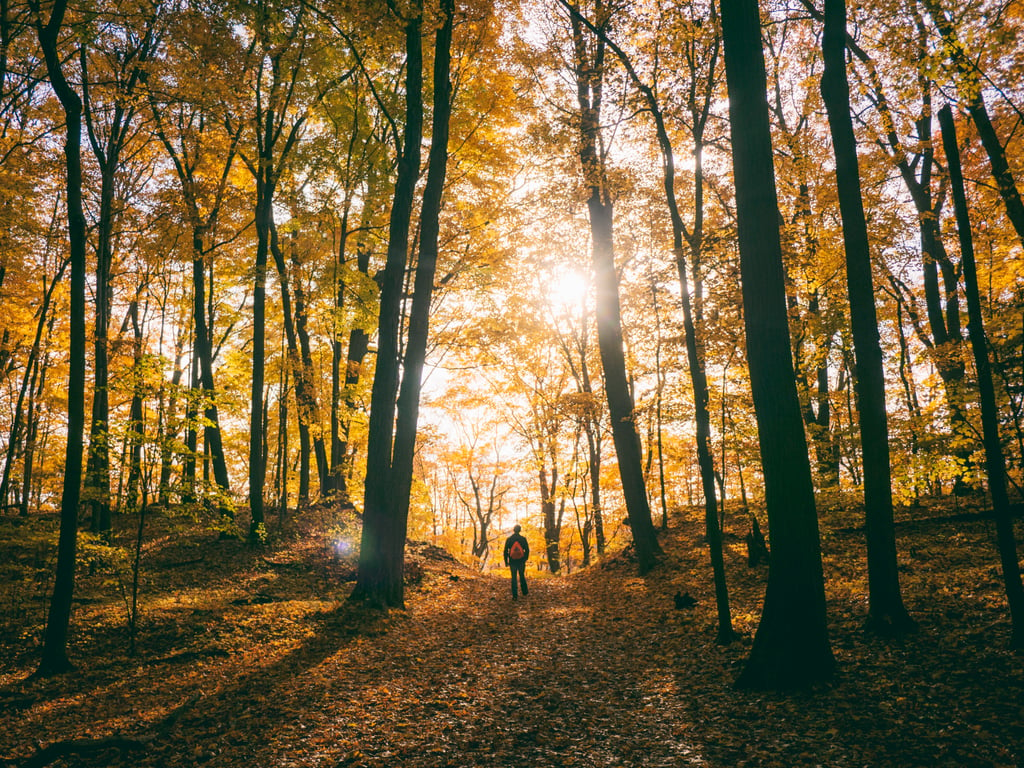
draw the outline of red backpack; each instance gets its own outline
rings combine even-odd
[[[525,551],[521,543],[517,540],[512,543],[509,552],[509,558],[512,560],[522,560],[525,556]]]

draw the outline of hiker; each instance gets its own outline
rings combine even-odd
[[[525,575],[526,562],[529,556],[529,545],[527,539],[521,535],[521,525],[515,524],[512,535],[507,538],[504,547],[503,556],[505,565],[511,568],[511,587],[513,601],[518,598],[517,588],[521,585],[521,590],[524,597],[528,595],[528,590]]]

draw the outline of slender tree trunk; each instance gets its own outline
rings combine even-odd
[[[991,171],[1011,224],[1024,245],[1024,206],[1008,163],[1004,147],[993,126],[984,99],[984,90],[978,71],[967,55],[952,21],[942,8],[939,0],[925,0],[924,5],[938,28],[960,77],[959,88],[966,108],[976,127],[983,146],[989,158]]]
[[[143,398],[145,386],[142,355],[143,351],[142,327],[139,321],[138,299],[134,299],[130,306],[129,311],[133,334],[133,369],[132,373],[133,389],[129,418],[128,440],[129,446],[129,469],[127,487],[127,511],[134,512],[139,509],[141,493],[142,475],[142,452],[144,437],[144,411]]]
[[[8,449],[2,479],[0,483],[0,509],[7,504],[10,485],[10,479],[20,446],[23,424],[31,424],[31,416],[24,418],[24,402],[27,395],[31,398],[34,383],[40,363],[44,331],[51,322],[50,306],[55,288],[61,281],[69,262],[64,260],[58,269],[52,281],[45,291],[38,312],[38,318],[35,335],[26,363],[25,375],[18,393],[12,425],[8,438]]]
[[[947,104],[939,113],[944,148],[946,153],[958,227],[969,317],[969,333],[979,384],[987,472],[995,522],[999,554],[1012,625],[1011,647],[1024,649],[1024,591],[1006,485],[1006,469],[999,432],[999,417],[988,354],[977,276],[970,223],[955,127],[951,110]]]
[[[330,470],[321,420],[320,401],[317,392],[315,374],[308,328],[308,311],[300,271],[301,264],[298,254],[297,237],[298,233],[293,230],[290,237],[290,259],[295,279],[293,288],[295,316],[295,328],[298,345],[298,363],[303,373],[306,420],[309,428],[317,470],[317,477],[320,497],[325,497],[329,489],[329,478]]]
[[[847,35],[845,44],[849,51],[866,66],[877,106],[888,129],[886,139],[894,163],[900,172],[918,213],[923,267],[923,280],[931,338],[923,339],[943,383],[948,407],[950,425],[954,433],[969,440],[958,440],[959,446],[953,451],[965,466],[969,463],[971,450],[969,443],[970,430],[964,412],[962,385],[964,366],[960,351],[961,337],[955,267],[946,253],[939,226],[942,202],[933,200],[931,187],[934,162],[932,136],[931,81],[922,69],[918,79],[922,100],[921,119],[916,121],[917,135],[914,142],[922,148],[913,162],[909,160],[897,134],[888,101],[877,74],[877,64]],[[912,6],[919,40],[926,40],[928,35],[922,18]],[[823,16],[810,0],[803,0],[804,5],[815,19],[824,20]],[[930,53],[922,47],[920,51],[921,60],[925,60]],[[930,11],[937,6],[926,0],[925,5]],[[940,270],[943,278],[944,286],[939,285]],[[943,287],[946,294],[944,307],[942,297]]]
[[[764,609],[747,663],[737,683],[742,687],[780,689],[800,687],[831,679],[835,664],[829,644],[820,545],[810,466],[794,376],[777,216],[778,204],[775,186],[759,13],[756,0],[724,0],[721,9],[731,123],[743,296],[750,378],[759,433],[772,552]]]
[[[86,229],[82,198],[81,139],[82,101],[63,75],[58,40],[67,5],[66,0],[56,0],[45,26],[40,15],[38,33],[46,64],[48,76],[62,106],[65,117],[66,200],[69,232],[71,278],[67,441],[55,580],[43,641],[41,661],[37,675],[52,675],[73,668],[67,657],[67,639],[74,589],[78,515],[81,492],[85,408],[86,344],[85,298],[86,258]],[[40,12],[37,5],[34,9],[38,17]]]
[[[550,572],[555,574],[559,573],[561,567],[560,556],[560,528],[557,523],[556,510],[557,506],[555,492],[557,485],[558,473],[556,468],[552,468],[551,483],[548,482],[547,471],[546,467],[541,466],[538,477],[541,496],[541,512],[544,522],[545,544],[546,556]]]
[[[273,222],[273,203],[272,184],[269,179],[271,172],[266,158],[261,158],[257,181],[256,228],[257,232],[257,248],[254,268],[252,374],[249,447],[249,502],[251,515],[249,537],[251,542],[259,542],[265,525],[264,502],[264,490],[266,459],[264,452],[263,420],[264,416],[263,400],[265,384],[266,344],[266,279],[271,230]],[[266,132],[271,133],[271,121],[268,117]]]
[[[594,525],[595,543],[597,554],[600,557],[604,555],[607,542],[604,529],[604,513],[602,505],[600,479],[602,458],[600,428],[598,424],[588,423],[585,428],[587,433],[588,445],[588,468],[590,477],[591,495],[591,503]]]
[[[282,525],[287,515],[289,495],[288,480],[288,454],[289,432],[288,406],[289,370],[287,365],[282,365],[280,375],[280,386],[278,400],[278,451],[276,468],[278,491],[278,513],[279,527]]]
[[[612,231],[613,222],[611,201],[601,201],[599,190],[593,189],[588,204],[590,215],[594,267],[596,276],[598,313],[598,343],[605,374],[605,387],[621,481],[640,571],[645,574],[654,567],[661,553],[652,519],[644,481],[641,446],[636,426],[634,405],[629,386],[622,343],[621,312],[618,294],[618,280],[615,268]]]
[[[852,332],[855,350],[856,388],[862,451],[869,588],[868,627],[884,633],[900,633],[915,627],[902,602],[897,564],[883,362],[878,330],[867,226],[863,206],[855,136],[853,131],[846,66],[846,0],[825,0],[825,19],[823,45],[824,67],[821,89],[827,111],[836,161],[837,186],[843,227]]]
[[[278,273],[287,344],[286,364],[292,369],[295,383],[294,387],[298,419],[300,450],[299,457],[300,463],[299,484],[297,504],[308,505],[310,497],[310,470],[311,442],[310,417],[315,410],[310,391],[311,383],[307,377],[308,372],[304,367],[300,358],[296,328],[296,317],[292,305],[292,290],[288,269],[278,239],[276,224],[271,220],[269,237],[270,251],[273,256]]]
[[[202,397],[197,345],[199,337],[197,318],[194,314],[193,325],[195,333],[192,358],[189,364],[189,386],[185,410],[185,450],[182,471],[182,501],[187,504],[193,503],[197,500],[196,464],[198,448],[198,404]]]
[[[598,556],[603,556],[606,544],[601,496],[601,464],[602,460],[601,411],[596,405],[596,399],[594,407],[589,408],[583,423],[583,427],[587,437],[588,463],[592,514],[596,548]],[[593,390],[588,361],[588,331],[587,310],[584,306],[580,334],[577,343],[580,359],[579,373],[580,377],[578,385],[583,393],[593,396]]]
[[[625,364],[618,280],[615,264],[613,229],[613,203],[605,184],[603,163],[599,150],[604,40],[597,41],[592,58],[587,50],[578,8],[573,7],[572,23],[575,54],[577,96],[580,110],[579,153],[584,182],[589,191],[587,202],[591,227],[592,257],[596,288],[598,344],[605,375],[605,388],[623,492],[640,572],[645,574],[657,564],[661,551],[653,524],[644,478],[642,453],[633,400]],[[607,21],[607,11],[600,1],[595,10],[599,30]]]
[[[233,510],[228,501],[230,486],[219,421],[219,413],[214,383],[213,364],[212,315],[207,315],[206,266],[203,241],[204,232],[202,227],[193,226],[193,312],[194,318],[193,393],[205,400],[204,411],[204,444],[212,459],[214,476],[220,495],[218,510],[223,517],[233,517]],[[196,428],[191,426],[193,435],[187,467],[190,479],[194,485],[195,474]],[[197,408],[191,404],[193,415]],[[189,424],[194,424],[194,414]],[[212,298],[212,284],[209,292]]]
[[[112,237],[114,185],[113,173],[103,157],[99,157],[101,169],[100,209],[97,230],[94,333],[93,342],[93,363],[94,387],[86,479],[85,497],[91,509],[91,528],[94,533],[107,533],[111,525],[109,419],[109,328],[111,308],[111,241]]]
[[[345,364],[344,386],[339,395],[343,413],[337,419],[339,427],[333,450],[332,467],[338,479],[339,489],[343,496],[347,496],[345,476],[349,461],[349,440],[352,415],[357,407],[356,391],[361,379],[364,361],[369,349],[369,335],[360,327],[355,327],[350,331]],[[370,253],[369,248],[362,248],[357,254],[357,268],[364,274],[368,274]]]
[[[37,380],[33,381],[33,387],[30,393],[27,411],[27,424],[22,479],[22,492],[19,513],[20,517],[27,517],[29,513],[29,507],[34,475],[34,462],[36,454],[39,427],[41,416],[38,411],[38,403],[44,391],[46,381],[47,365],[47,355],[44,355],[40,365],[36,366]],[[53,328],[51,319],[48,335]]]
[[[658,482],[661,513],[661,530],[667,530],[668,526],[667,498],[663,446],[663,393],[665,381],[665,376],[661,360],[662,352],[661,323],[657,297],[657,284],[652,283],[652,296],[654,305],[656,324],[656,332],[655,369],[657,383],[655,413],[656,432],[655,437],[658,459]]]
[[[705,522],[714,579],[719,622],[718,641],[726,643],[734,639],[724,565],[721,534],[714,483],[715,473],[710,443],[710,421],[708,389],[703,357],[698,340],[694,313],[691,302],[684,241],[689,240],[692,261],[699,259],[703,240],[703,177],[700,169],[703,128],[695,126],[696,159],[698,172],[695,182],[696,213],[693,233],[687,233],[677,203],[674,153],[660,106],[652,89],[642,82],[625,53],[609,40],[603,29],[588,24],[614,52],[626,68],[635,85],[642,93],[653,118],[663,162],[663,184],[673,232],[673,252],[680,282],[685,344],[694,398],[698,461],[705,501]],[[698,273],[694,266],[694,281],[698,283]],[[586,23],[577,11],[574,18]]]
[[[356,390],[361,377],[363,362],[369,348],[369,335],[360,327],[354,324],[349,333],[347,352],[343,358],[343,348],[337,330],[332,343],[331,462],[332,487],[344,504],[348,502],[347,475],[349,431],[353,412],[357,406]],[[371,250],[361,235],[356,247],[356,269],[368,277]],[[335,312],[339,318],[345,303],[344,293],[347,288],[340,276],[337,280]],[[362,232],[369,227],[371,211],[368,207],[363,213]],[[343,253],[339,253],[338,266],[344,263]],[[342,362],[346,365],[342,374]],[[344,245],[345,235],[343,231],[342,240]]]

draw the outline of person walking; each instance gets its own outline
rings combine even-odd
[[[518,595],[517,589],[520,585],[524,597],[528,595],[528,589],[525,574],[526,563],[529,556],[529,544],[526,538],[521,535],[521,526],[516,523],[512,533],[505,542],[503,554],[504,562],[511,570],[511,583],[512,599],[517,601]]]

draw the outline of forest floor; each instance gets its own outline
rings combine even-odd
[[[565,578],[530,571],[530,595],[513,603],[504,571],[481,575],[427,544],[409,547],[407,608],[385,616],[353,611],[344,600],[351,587],[352,562],[342,550],[345,533],[323,519],[308,516],[260,550],[210,536],[166,534],[145,545],[137,653],[129,656],[124,603],[109,567],[95,559],[82,567],[69,647],[77,671],[53,678],[33,679],[48,590],[53,520],[0,521],[0,765],[115,766],[329,767],[492,768],[578,766],[589,768],[695,766],[1021,768],[1024,764],[1024,663],[1008,650],[1009,624],[988,521],[936,507],[901,513],[898,531],[904,598],[921,629],[899,641],[884,641],[862,631],[866,593],[862,540],[852,511],[823,510],[823,538],[832,642],[839,672],[832,685],[792,695],[737,691],[732,685],[751,647],[767,570],[747,568],[740,521],[726,543],[733,614],[739,642],[715,644],[715,609],[700,522],[678,519],[662,537],[665,562],[644,578],[623,553]],[[672,597],[680,589],[698,598],[696,607],[676,611]]]

